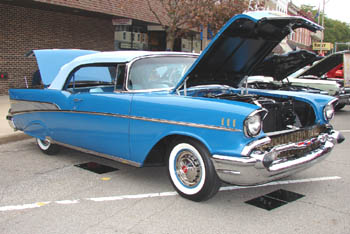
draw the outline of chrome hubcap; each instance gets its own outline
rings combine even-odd
[[[46,147],[50,145],[50,142],[47,140],[40,140],[42,144]]]
[[[200,163],[198,159],[191,151],[185,150],[178,155],[178,156],[176,160],[176,172],[177,176],[182,183],[186,186],[193,187],[197,185],[200,181],[201,179],[202,171]]]

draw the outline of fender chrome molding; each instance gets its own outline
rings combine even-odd
[[[33,109],[31,110],[24,110],[15,112],[11,112],[12,115],[16,115],[21,114],[35,112],[54,112],[67,113],[82,114],[86,114],[104,116],[109,116],[113,117],[130,119],[137,120],[167,124],[184,126],[191,127],[208,129],[225,131],[236,132],[241,132],[241,130],[237,129],[219,126],[202,124],[186,122],[169,120],[144,117],[138,116],[127,115],[108,113],[94,112],[82,111],[64,110],[54,109],[56,110],[50,109],[39,109],[35,110]]]

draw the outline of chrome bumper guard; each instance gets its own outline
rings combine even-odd
[[[258,150],[258,147],[269,142],[270,138],[266,137],[253,142],[243,149],[241,157],[226,156],[220,155],[213,155],[212,160],[218,176],[223,181],[227,183],[239,185],[251,185],[264,183],[284,177],[305,169],[328,156],[335,144],[340,143],[344,140],[342,134],[337,131],[332,130],[328,133],[322,133],[316,138],[301,142],[278,145],[267,151],[262,151]],[[304,149],[309,145],[317,142],[318,146],[317,148],[297,157],[278,158],[280,153],[288,151]]]
[[[346,105],[350,104],[350,94],[348,93],[346,94],[339,94],[341,95],[337,96],[338,100],[338,104],[346,104]]]

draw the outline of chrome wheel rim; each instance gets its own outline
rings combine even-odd
[[[45,139],[46,140],[42,140],[38,138],[37,137],[37,142],[39,146],[42,150],[46,150],[50,147],[50,143],[51,144],[49,140]]]
[[[201,164],[199,160],[194,153],[188,150],[184,150],[180,152],[179,151],[178,157],[177,155],[175,166],[175,170],[177,177],[182,184],[187,187],[195,187],[200,183],[202,176],[202,171]]]

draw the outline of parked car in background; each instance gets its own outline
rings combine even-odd
[[[327,73],[327,78],[338,78],[342,79],[344,78],[343,63],[340,64],[334,68],[332,69],[328,72]]]
[[[342,109],[345,105],[350,103],[350,89],[344,88],[343,83],[338,80],[331,79],[324,76],[332,67],[336,67],[339,63],[342,56],[341,52],[324,58],[319,56],[312,52],[304,50],[299,50],[280,55],[273,55],[268,57],[260,64],[254,70],[251,77],[248,78],[248,87],[252,88],[265,89],[280,90],[299,91],[313,93],[317,93],[334,96],[339,99],[335,108],[338,110]]]
[[[289,82],[288,77],[295,72],[305,67],[322,58],[314,53],[306,50],[299,50],[297,51],[293,51],[282,55],[276,54],[269,56],[255,68],[251,76],[247,80],[247,84],[249,88],[262,89],[278,90],[293,91],[301,91],[311,93],[316,93],[328,95],[328,92],[317,88],[302,86],[304,85],[294,85]]]
[[[338,98],[338,103],[336,106],[336,110],[340,110],[346,105],[350,104],[350,88],[344,88],[344,80],[336,77],[332,77],[336,73],[330,73],[328,77],[327,74],[328,72],[342,64],[344,60],[344,54],[350,53],[350,51],[343,51],[334,53],[316,62],[311,66],[307,67],[303,70],[294,74],[289,77],[290,82],[295,85],[300,85],[317,88],[327,91],[329,94]]]
[[[66,146],[139,167],[155,162],[167,164],[170,181],[181,196],[194,201],[203,201],[215,195],[222,182],[240,185],[254,185],[284,177],[307,168],[325,158],[337,144],[344,140],[341,134],[333,129],[330,122],[334,115],[334,104],[337,99],[330,96],[279,90],[249,90],[241,87],[242,81],[251,74],[253,68],[269,54],[276,45],[295,28],[306,28],[314,32],[322,27],[301,17],[282,17],[266,12],[255,12],[234,16],[220,31],[201,55],[189,53],[133,51],[103,52],[76,50],[34,50],[43,81],[49,87],[41,90],[25,89],[10,89],[11,108],[7,117],[12,127],[34,137],[40,150],[47,154],[56,154],[60,146]]]

